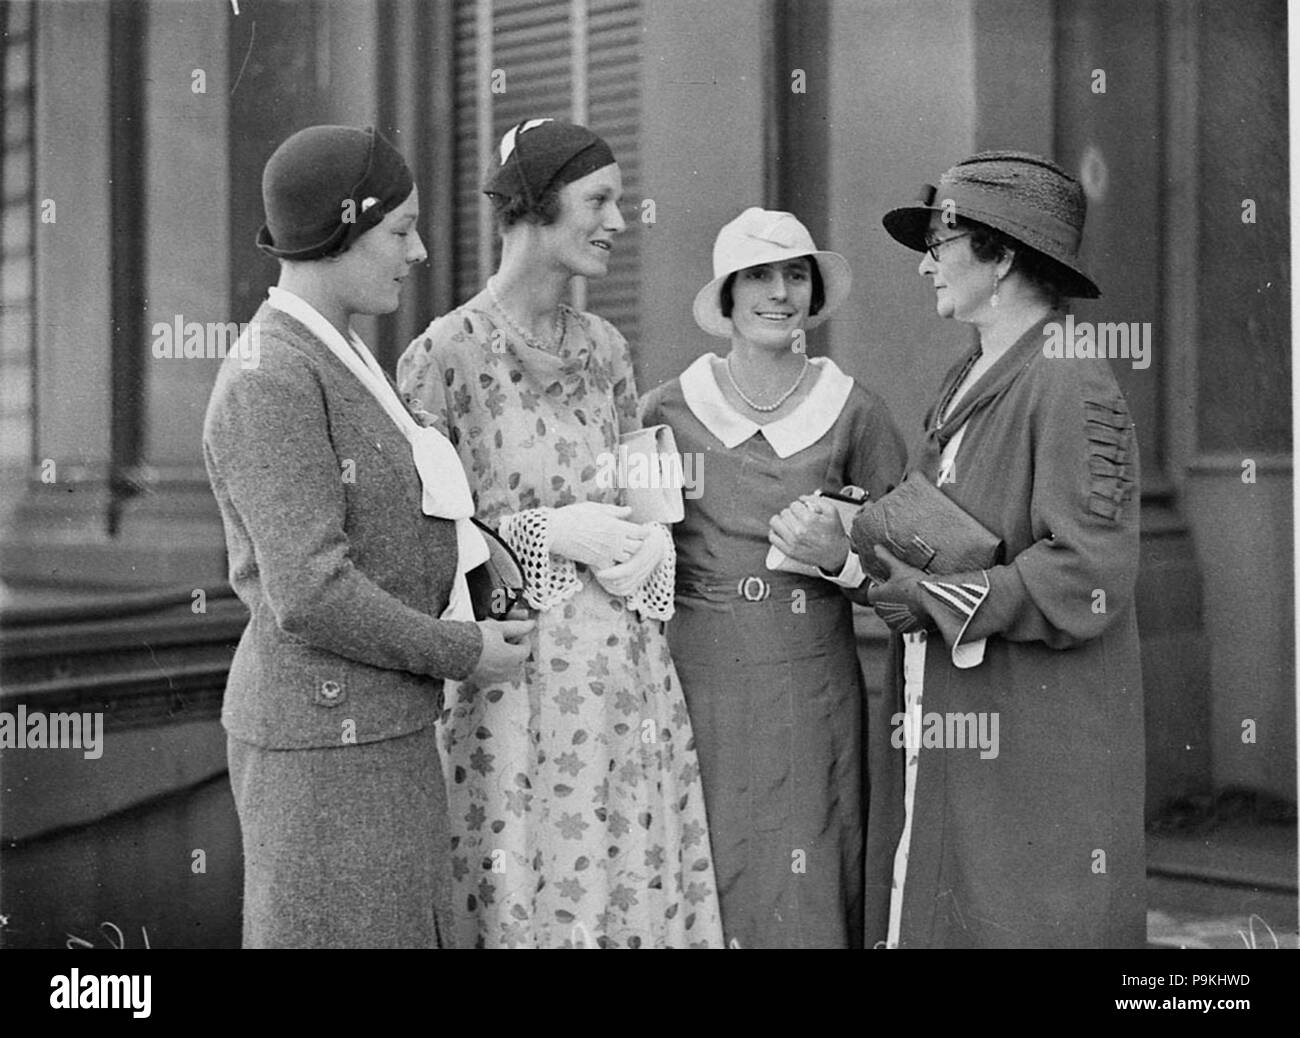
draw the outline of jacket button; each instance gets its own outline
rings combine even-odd
[[[322,683],[320,693],[322,699],[328,702],[332,702],[338,699],[342,694],[342,689],[340,684],[335,681],[326,681]]]

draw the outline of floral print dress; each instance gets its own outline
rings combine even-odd
[[[593,315],[565,309],[565,331],[555,354],[531,347],[516,337],[483,293],[432,323],[398,362],[398,381],[409,402],[441,419],[467,470],[481,519],[500,530],[524,561],[538,620],[531,657],[517,681],[483,687],[468,681],[449,693],[441,734],[452,830],[454,898],[461,947],[721,947],[722,931],[701,783],[690,722],[661,621],[643,599],[613,597],[583,567],[536,550],[550,510],[581,501],[618,502],[618,491],[597,476],[617,449],[619,434],[637,428],[635,384],[627,342],[609,323]],[[652,578],[671,587],[671,571]]]

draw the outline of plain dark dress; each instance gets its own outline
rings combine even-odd
[[[856,483],[877,498],[900,478],[903,446],[883,403],[826,360],[810,394],[790,416],[752,433],[720,394],[706,355],[675,380],[648,393],[642,410],[645,424],[669,424],[681,452],[697,455],[698,497],[687,495],[685,520],[673,528],[678,553],[676,615],[669,625],[669,639],[696,735],[726,936],[743,947],[861,947],[863,939],[863,861],[865,837],[864,696],[849,600],[831,581],[766,570],[768,519],[800,495]],[[761,578],[771,589],[763,601],[746,601],[735,589],[747,577]]]

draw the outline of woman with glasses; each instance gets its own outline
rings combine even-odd
[[[850,607],[843,588],[857,588],[865,579],[836,510],[819,492],[838,492],[851,483],[880,497],[902,474],[903,447],[882,401],[826,358],[810,358],[803,347],[804,333],[830,316],[849,294],[850,270],[842,255],[816,249],[808,230],[790,213],[750,208],[720,230],[714,250],[713,278],[695,297],[694,316],[703,332],[727,342],[727,351],[700,356],[680,376],[648,393],[643,410],[645,424],[665,423],[673,429],[678,449],[702,460],[696,495],[687,495],[685,520],[677,525],[677,614],[668,631],[699,747],[726,937],[743,948],[861,947],[863,939],[864,783],[864,697]]]
[[[479,294],[430,325],[398,362],[402,391],[444,422],[471,478],[480,518],[494,527],[518,554],[528,580],[527,603],[538,611],[532,656],[520,681],[464,683],[450,702],[445,731],[456,899],[464,943],[490,947],[721,947],[721,929],[703,798],[690,723],[662,628],[672,609],[673,550],[666,526],[630,522],[606,463],[618,452],[620,434],[637,430],[636,387],[628,344],[610,323],[563,302],[573,276],[604,277],[616,237],[623,229],[621,172],[607,143],[588,129],[554,120],[530,120],[507,132],[486,182],[502,241],[500,266]]]
[[[1139,551],[1137,446],[1128,407],[1106,362],[1059,349],[1065,297],[1095,298],[1101,293],[1077,260],[1086,207],[1081,185],[1047,159],[1019,152],[986,152],[957,164],[916,204],[886,213],[884,227],[898,242],[922,254],[919,273],[932,281],[938,316],[972,325],[978,341],[946,375],[908,462],[1004,544],[1002,556],[985,569],[959,573],[924,573],[873,547],[890,579],[869,589],[868,601],[906,639],[893,730],[873,733],[869,876],[892,861],[893,880],[868,889],[870,937],[889,947],[1112,947],[1144,944],[1144,750],[1141,672],[1134,600]],[[873,550],[861,520],[854,528],[855,545],[862,554]]]

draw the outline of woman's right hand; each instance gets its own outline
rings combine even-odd
[[[825,498],[814,495],[804,495],[769,520],[769,542],[794,561],[819,567],[823,572],[838,573],[844,568],[851,545],[839,515],[834,506]]]
[[[647,535],[636,552],[625,562],[595,572],[596,579],[605,590],[616,597],[629,597],[637,591],[668,553],[668,540],[670,536],[666,528],[652,524],[644,524]]]
[[[580,502],[553,510],[550,522],[550,552],[597,569],[603,569],[626,561],[633,556],[648,535],[648,527],[625,520],[632,510],[628,507],[595,502]]]
[[[531,651],[531,645],[524,639],[536,626],[536,620],[509,620],[501,621],[488,619],[476,622],[482,634],[482,650],[478,663],[468,678],[481,686],[511,680],[517,677]]]

